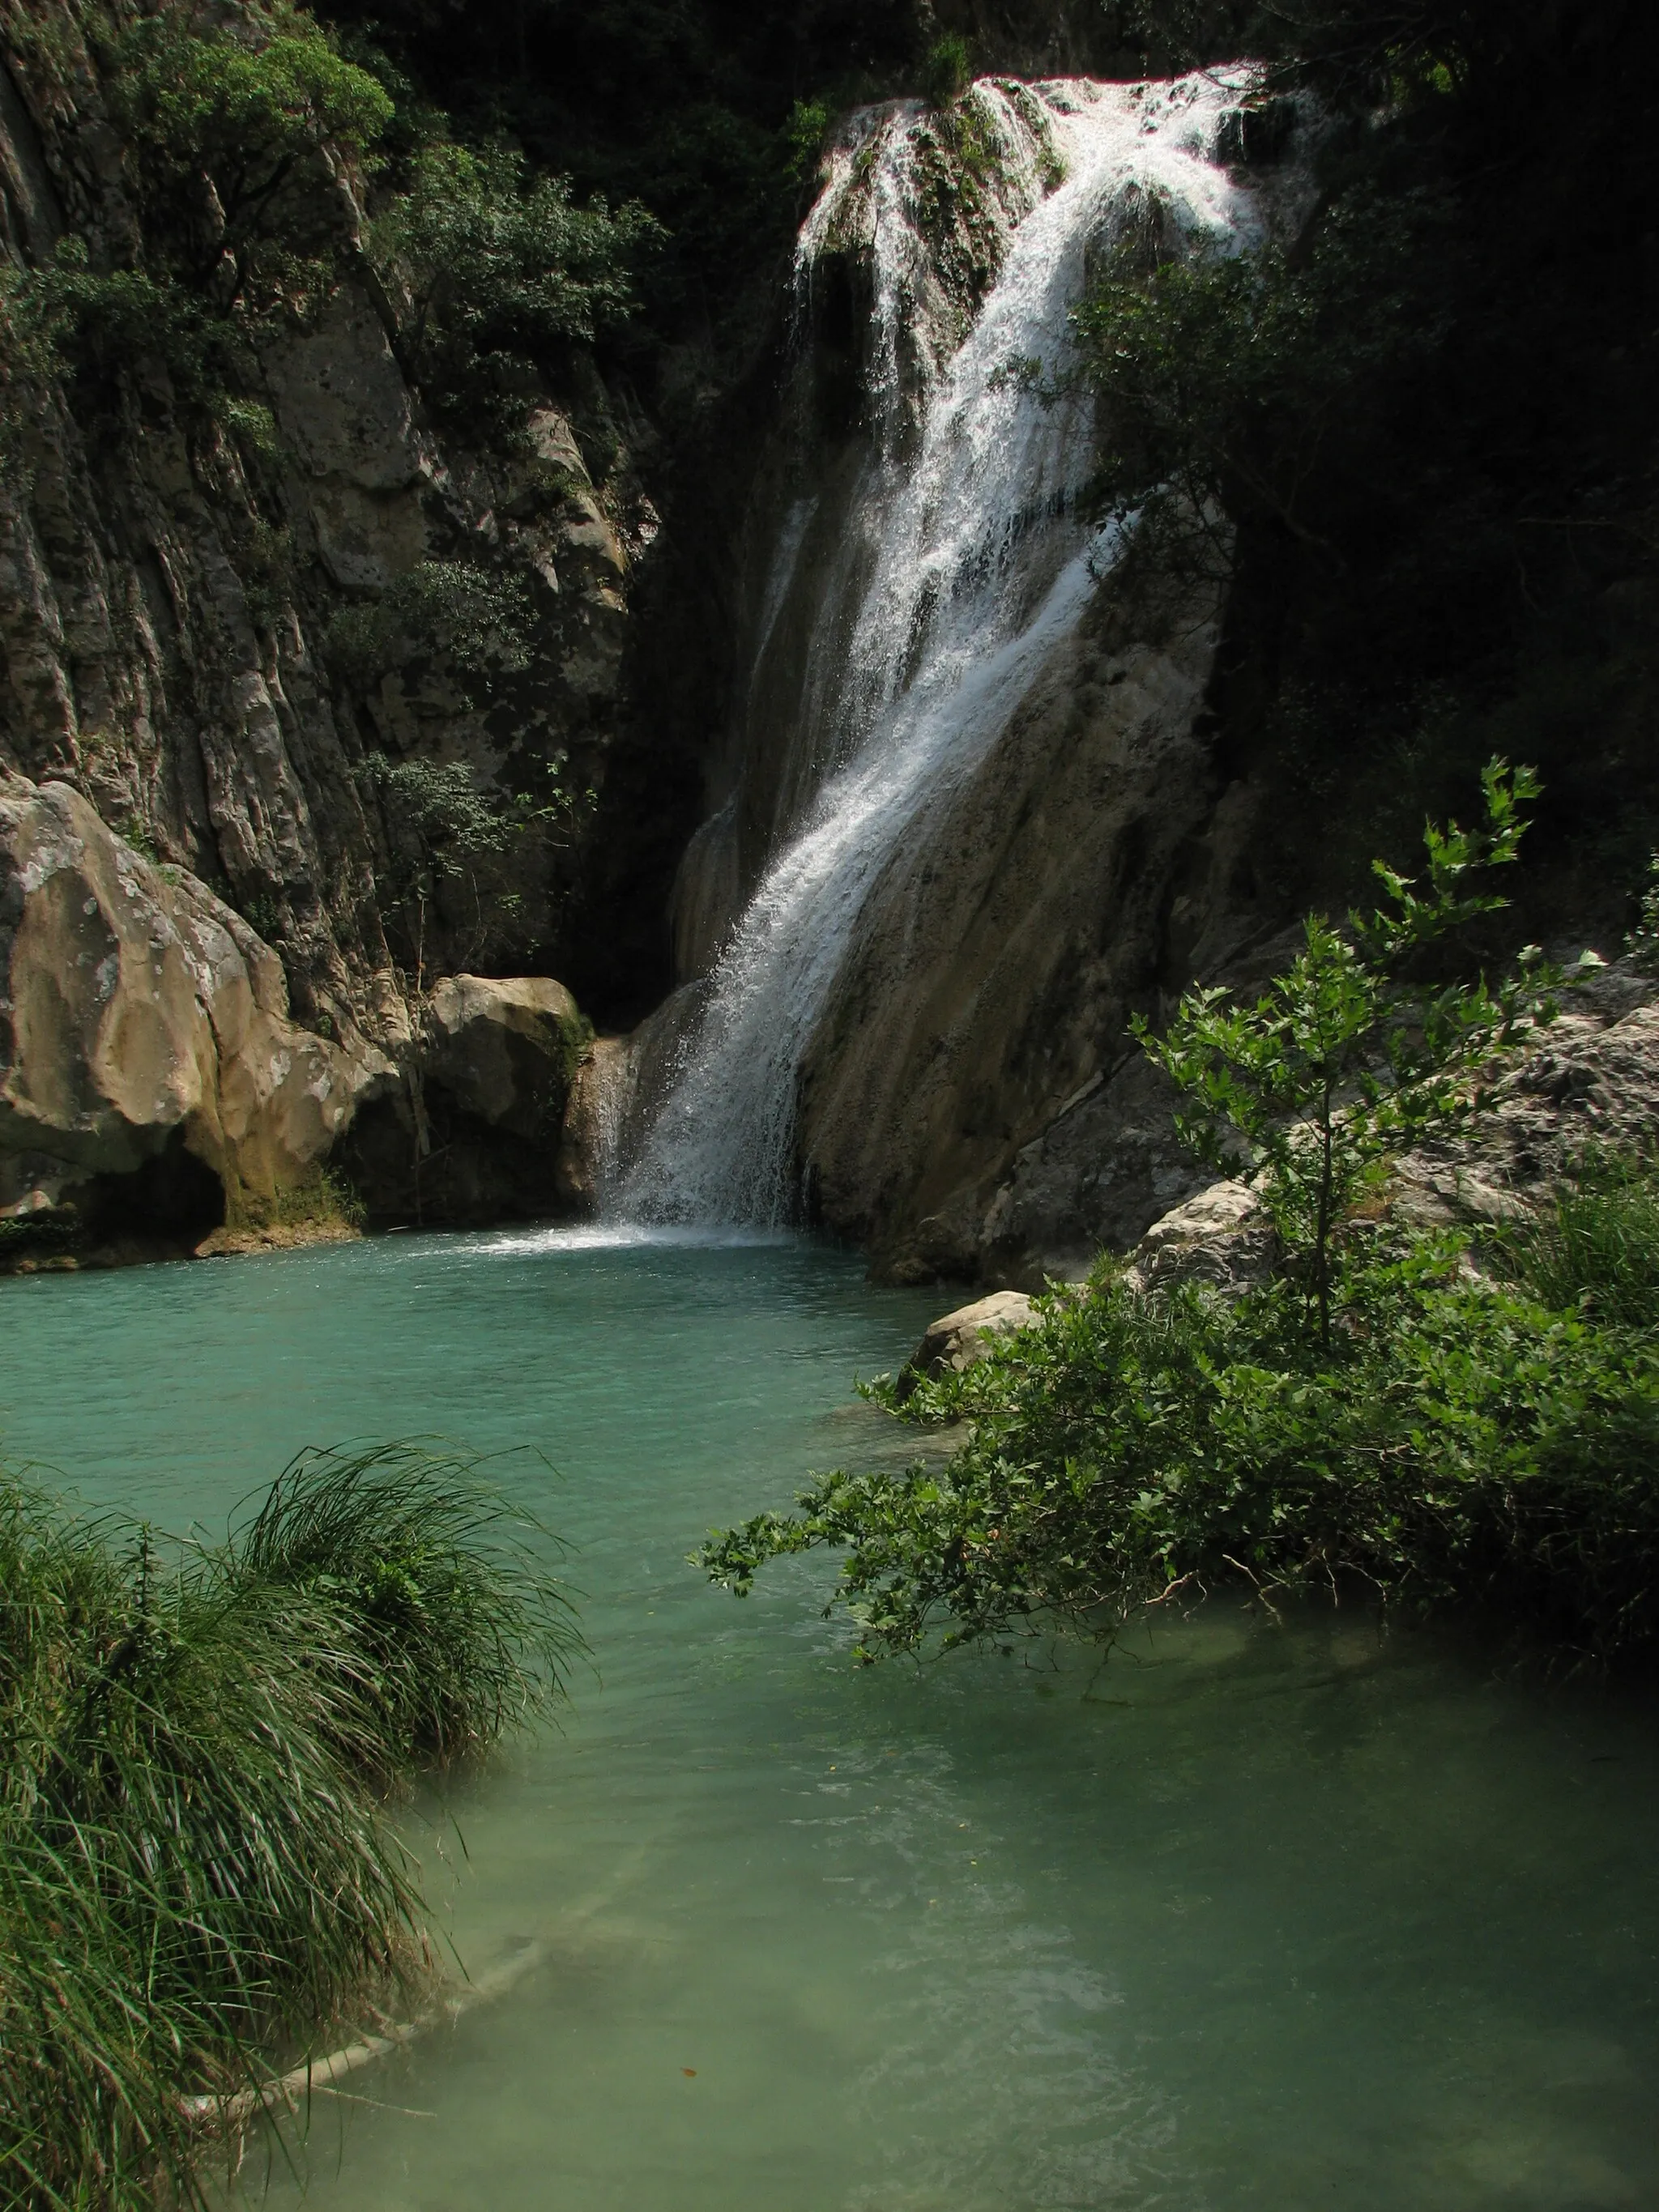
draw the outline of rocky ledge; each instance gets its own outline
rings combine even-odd
[[[1557,1187],[1573,1164],[1599,1152],[1650,1155],[1659,1134],[1659,980],[1627,960],[1609,966],[1574,994],[1572,1005],[1494,1087],[1488,1107],[1455,1138],[1415,1150],[1395,1162],[1382,1197],[1389,1214],[1416,1228],[1501,1222],[1530,1212]],[[1265,1279],[1274,1264],[1276,1239],[1263,1206],[1246,1183],[1226,1179],[1212,1182],[1161,1215],[1125,1255],[1127,1279],[1141,1291],[1164,1290],[1182,1281],[1199,1281],[1229,1295]],[[1030,1296],[1003,1289],[932,1322],[904,1372],[907,1379],[957,1371],[985,1357],[997,1338],[1025,1325],[1034,1312]]]
[[[63,781],[36,783],[0,769],[0,1269],[221,1253],[351,1236],[360,1218],[472,1221],[558,1211],[560,1134],[573,1074],[592,1034],[567,989],[550,978],[447,977],[409,1006],[386,1049],[354,1031],[326,1036],[292,1019],[283,962],[243,919],[187,870],[155,863],[109,829],[85,798]]]

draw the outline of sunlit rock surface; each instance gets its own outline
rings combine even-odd
[[[986,1357],[994,1340],[1028,1325],[1035,1311],[1031,1297],[1018,1291],[1002,1290],[956,1310],[930,1324],[908,1364],[908,1375],[926,1377],[964,1371],[966,1368]]]
[[[124,1185],[141,1212],[179,1217],[170,1226],[212,1228],[213,1183],[228,1218],[305,1182],[361,1103],[391,1081],[391,1061],[360,1038],[335,1042],[299,1028],[289,1018],[282,963],[243,920],[185,870],[155,866],[107,829],[88,801],[64,784],[0,776],[0,1212],[30,1211],[78,1196],[120,1208]],[[199,1169],[194,1196],[180,1152]]]

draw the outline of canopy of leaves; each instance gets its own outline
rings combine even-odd
[[[532,611],[527,588],[521,579],[465,560],[428,560],[399,576],[380,600],[343,610],[329,629],[328,654],[337,671],[361,685],[414,653],[440,650],[465,677],[475,678],[486,693],[497,678],[527,667]]]
[[[313,257],[339,232],[339,210],[327,205],[329,177],[320,157],[360,158],[372,148],[392,115],[392,102],[374,76],[343,58],[311,19],[294,12],[275,34],[261,40],[249,22],[200,35],[185,9],[172,8],[138,21],[123,36],[115,52],[117,111],[135,149],[135,180],[181,273],[214,284],[222,309],[238,303],[255,275],[280,283],[272,246]]]
[[[538,368],[562,360],[572,340],[588,341],[624,319],[635,307],[636,264],[658,227],[640,206],[575,205],[568,179],[554,176],[529,179],[521,154],[499,143],[474,152],[450,143],[429,147],[412,164],[409,189],[395,199],[374,231],[373,248],[408,300],[401,339],[410,368],[432,403],[459,419],[510,421]]]
[[[1107,398],[1102,476],[1107,498],[1121,512],[1157,507],[1162,539],[1183,530],[1213,545],[1211,519],[1264,516],[1316,547],[1329,544],[1321,462],[1332,441],[1387,442],[1388,418],[1376,410],[1377,388],[1408,376],[1430,357],[1445,334],[1449,302],[1425,315],[1414,272],[1445,231],[1445,210],[1421,192],[1391,198],[1358,189],[1332,205],[1307,256],[1293,259],[1278,246],[1224,255],[1173,237],[1162,207],[1151,204],[1142,236],[1124,241],[1074,319],[1083,364]]]

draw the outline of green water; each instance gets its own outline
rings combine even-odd
[[[787,1496],[801,1472],[891,1443],[847,1386],[903,1356],[938,1297],[868,1290],[857,1261],[805,1245],[626,1247],[534,1235],[412,1239],[201,1266],[0,1282],[0,1439],[9,1459],[51,1461],[89,1498],[208,1527],[302,1443],[419,1431],[544,1451],[503,1471],[570,1540],[599,1675],[580,1678],[566,1733],[518,1750],[458,1800],[437,1877],[447,1929],[475,1972],[540,1938],[546,1962],[498,2002],[353,2087],[370,2103],[318,2100],[310,2202],[331,2212],[1186,2212],[1341,2207],[1343,2212],[1587,2212],[1659,2204],[1659,1881],[1653,1853],[1659,1777],[1650,1705],[1493,1679],[1472,1658],[1414,1635],[1388,1643],[1346,1613],[1276,1630],[1219,1605],[1095,1668],[972,1658],[924,1670],[849,1668],[845,1633],[818,1618],[823,1566],[794,1562],[744,1606],[703,1586],[681,1558],[707,1526]]]

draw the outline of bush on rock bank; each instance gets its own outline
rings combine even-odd
[[[201,2141],[241,2091],[259,2092],[276,2063],[307,2056],[366,2002],[407,1993],[430,1966],[414,1870],[386,1816],[386,1793],[422,1769],[475,1753],[555,1693],[577,1641],[568,1607],[531,1533],[516,1529],[471,1464],[402,1445],[296,1459],[222,1547],[184,1547],[167,1563],[149,1531],[71,1519],[9,1477],[0,1484],[0,2201],[37,2208],[202,2204]]]
[[[1255,1180],[1276,1237],[1277,1272],[1231,1296],[1192,1282],[1147,1288],[1117,1260],[1037,1303],[1036,1319],[964,1369],[872,1392],[908,1421],[968,1420],[969,1436],[946,1465],[824,1476],[786,1515],[765,1514],[712,1538],[700,1557],[709,1575],[743,1593],[767,1559],[827,1546],[848,1551],[836,1594],[861,1624],[860,1656],[992,1638],[1062,1620],[1105,1635],[1140,1607],[1191,1598],[1223,1578],[1249,1583],[1263,1596],[1356,1582],[1392,1601],[1489,1606],[1604,1657],[1659,1638],[1659,1175],[1640,1163],[1585,1160],[1539,1212],[1503,1233],[1411,1232],[1389,1220],[1384,1188],[1390,1154],[1478,1114],[1490,1070],[1551,1019],[1564,985],[1531,951],[1501,988],[1446,980],[1446,946],[1461,924],[1498,903],[1478,872],[1514,860],[1531,778],[1492,764],[1484,831],[1431,830],[1421,888],[1379,866],[1386,907],[1340,930],[1314,918],[1297,959],[1252,1008],[1201,990],[1188,996],[1162,1039],[1140,1034],[1190,1103],[1182,1136],[1216,1164]]]

